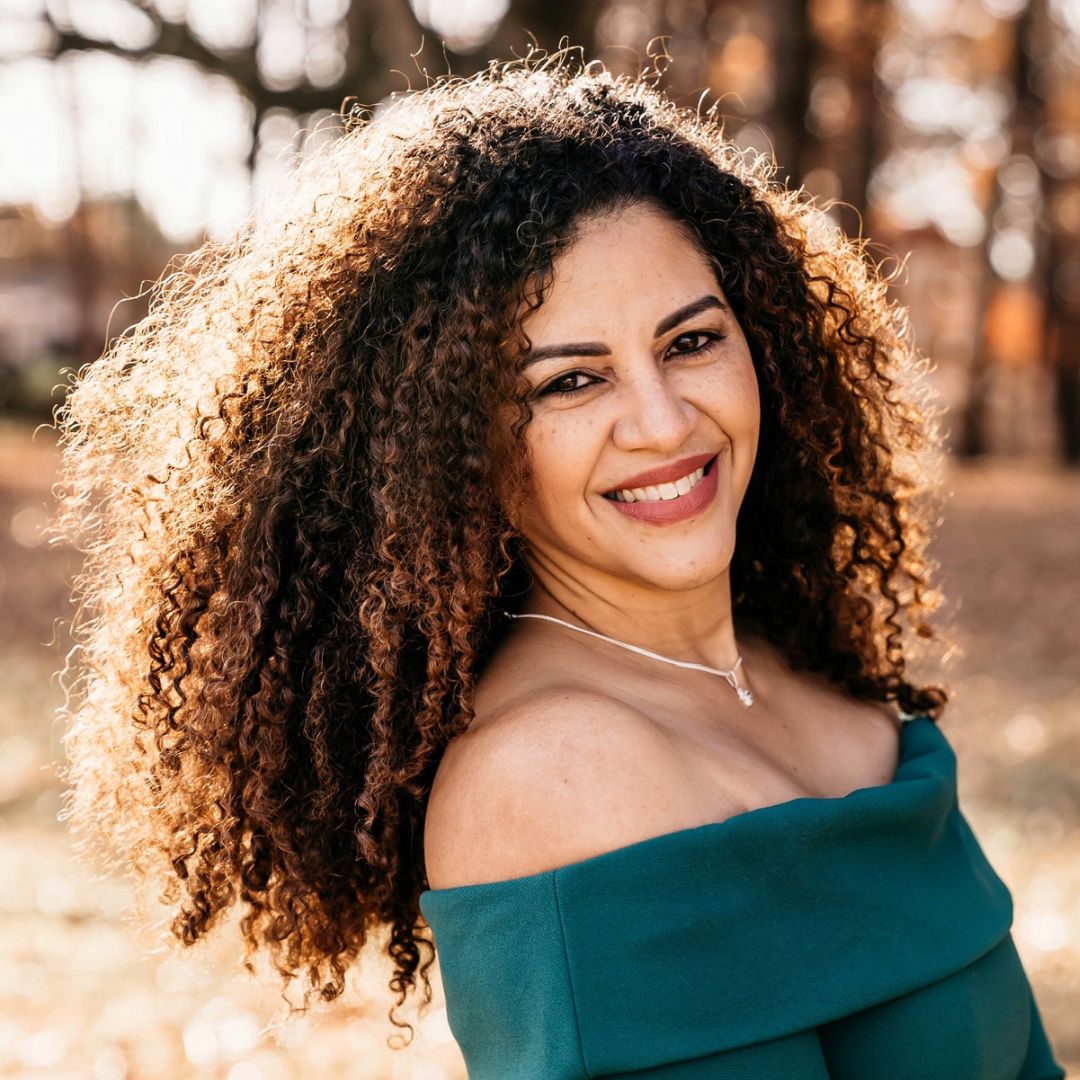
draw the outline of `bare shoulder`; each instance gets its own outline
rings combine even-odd
[[[664,736],[645,714],[611,696],[576,687],[549,687],[509,706],[501,713],[451,741],[438,768],[429,798],[424,833],[425,867],[430,888],[438,889],[525,876],[584,859],[662,832],[677,762]]]
[[[864,700],[857,703],[867,723],[884,731],[899,732],[904,722],[903,717],[897,706],[893,703],[870,700]]]

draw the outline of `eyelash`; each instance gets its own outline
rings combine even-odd
[[[581,386],[562,390],[554,389],[558,384],[579,375],[588,375],[584,371],[570,371],[558,377],[541,390],[538,396],[544,396],[553,395],[565,398],[572,397],[587,390],[596,383],[591,382]],[[725,340],[726,335],[708,331],[691,331],[679,335],[674,341],[689,337],[706,338],[706,344],[691,350],[676,353],[677,356],[692,356],[705,352],[715,344]]]

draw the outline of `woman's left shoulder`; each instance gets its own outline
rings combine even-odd
[[[901,710],[893,703],[874,700],[869,701],[861,700],[856,703],[865,722],[897,732],[901,730],[905,722],[905,717]]]

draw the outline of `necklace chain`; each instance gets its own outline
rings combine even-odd
[[[698,670],[723,677],[736,692],[741,703],[746,707],[753,706],[753,695],[749,689],[738,684],[734,675],[743,662],[740,654],[733,669],[726,671],[701,664],[672,659],[643,648],[576,625],[556,617],[537,613],[516,613],[504,612],[507,617],[516,619],[523,618],[536,618],[556,623],[571,629],[600,639],[643,655],[683,668]]]

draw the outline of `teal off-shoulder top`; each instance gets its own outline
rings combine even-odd
[[[915,716],[901,727],[899,763],[891,782],[833,798],[803,797],[651,838],[553,869],[512,879],[422,892],[418,902],[435,938],[450,1024],[472,1080],[577,1080],[612,1076],[636,1080],[1049,1080],[1066,1075],[1055,1060],[1011,932],[1012,895],[989,863],[957,804],[955,752],[930,716]]]

